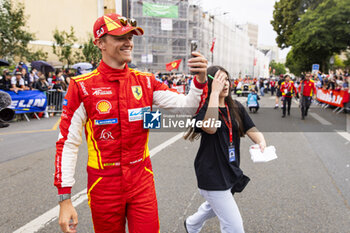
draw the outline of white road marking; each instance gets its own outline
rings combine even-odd
[[[332,125],[332,123],[331,123],[317,114],[318,113],[314,113],[310,112],[309,114],[314,118],[319,121],[322,125]]]
[[[350,133],[346,132],[343,132],[337,131],[338,134],[347,140],[350,141]]]
[[[54,221],[58,218],[59,210],[59,205],[58,205],[43,214],[25,225],[13,232],[14,233],[32,233],[36,232],[47,225]],[[179,133],[151,150],[150,151],[150,157],[154,156],[155,155],[170,145],[174,143],[181,138],[182,138],[183,134],[184,133]],[[87,189],[85,189],[75,195],[71,198],[73,206],[76,207],[82,203],[87,200]]]

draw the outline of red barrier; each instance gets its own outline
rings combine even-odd
[[[342,91],[334,91],[330,90],[318,89],[317,92],[317,100],[321,102],[326,103],[330,105],[343,108],[345,103],[347,103],[349,100],[349,95],[348,91],[340,90]]]

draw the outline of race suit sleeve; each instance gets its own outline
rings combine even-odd
[[[196,76],[191,83],[190,92],[186,95],[180,94],[174,90],[171,89],[166,85],[155,80],[153,76],[153,103],[159,107],[168,110],[173,113],[183,113],[191,115],[195,114],[199,109],[204,102],[206,95],[206,83],[202,84],[197,81]]]
[[[56,146],[55,169],[54,185],[58,188],[58,194],[65,194],[71,192],[71,187],[75,184],[74,176],[79,144],[80,145],[82,142],[82,132],[86,122],[87,116],[80,94],[78,86],[76,82],[73,79],[71,82],[63,104],[63,111],[61,117],[60,132]]]

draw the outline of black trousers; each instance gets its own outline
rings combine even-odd
[[[301,99],[301,116],[303,117],[307,116],[307,113],[309,108],[311,104],[312,97],[308,96],[302,96]]]
[[[291,103],[292,97],[288,97],[284,96],[283,101],[283,116],[287,115],[286,114],[286,107],[287,107],[286,105],[288,104],[288,116],[290,113]]]

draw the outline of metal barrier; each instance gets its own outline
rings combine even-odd
[[[62,108],[63,100],[65,96],[66,92],[65,91],[49,90],[46,92],[47,100],[47,112],[49,113],[53,113],[62,112]]]

